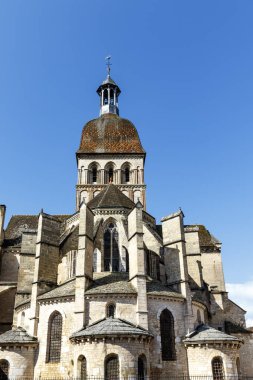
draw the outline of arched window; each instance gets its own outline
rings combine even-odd
[[[145,355],[141,355],[140,357],[139,355],[138,362],[138,380],[145,380],[146,378],[146,359]]]
[[[161,340],[162,360],[165,361],[174,360],[176,359],[175,344],[174,323],[174,319],[171,313],[168,309],[164,309],[161,314],[160,317],[160,326]]]
[[[241,372],[240,361],[239,356],[236,360],[236,365],[238,378],[242,377],[241,376]]]
[[[9,371],[9,362],[7,360],[3,359],[1,360],[0,361],[0,379],[2,380],[6,380],[8,379]]]
[[[109,183],[112,183],[113,181],[113,176],[114,172],[112,167],[110,167],[108,171],[109,181]]]
[[[111,317],[114,318],[115,316],[116,307],[114,303],[110,303],[107,305],[107,309],[106,311],[107,317]]]
[[[104,271],[119,271],[119,256],[118,237],[118,232],[115,225],[111,222],[106,229],[104,233]]]
[[[50,316],[49,320],[48,333],[48,342],[47,357],[47,361],[50,362],[60,362],[61,350],[62,328],[62,317],[60,313],[59,312],[55,312]]]
[[[116,355],[111,355],[105,359],[105,380],[119,380],[119,365],[118,356]]]
[[[224,373],[223,362],[221,357],[214,357],[212,361],[212,367],[213,379],[216,380],[223,380],[224,378]]]
[[[197,323],[200,324],[201,324],[201,317],[200,310],[197,310]]]
[[[108,91],[106,88],[104,91],[104,105],[107,105],[108,103]]]
[[[97,168],[95,167],[93,167],[92,172],[92,183],[96,183],[97,181]]]
[[[121,271],[124,272],[129,272],[129,254],[127,249],[123,246],[122,247],[121,265]]]
[[[78,359],[78,372],[79,376],[78,376],[80,380],[86,380],[87,378],[87,363],[86,359],[82,354]]]
[[[25,328],[24,327],[25,321],[25,312],[23,311],[21,315],[21,319],[20,323],[21,327]]]

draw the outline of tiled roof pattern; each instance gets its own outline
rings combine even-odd
[[[151,282],[147,282],[147,294],[152,295],[166,296],[178,298],[184,298],[184,296],[180,293],[177,292],[173,290],[167,286],[157,281],[149,281]]]
[[[86,328],[79,331],[73,334],[72,337],[96,337],[117,336],[121,335],[122,336],[131,336],[135,335],[142,336],[152,336],[148,331],[136,326],[129,322],[121,319],[115,318],[107,318],[96,322]]]
[[[39,300],[55,298],[67,296],[74,296],[75,294],[75,279],[73,279],[60,285],[54,289],[39,296],[38,298]]]
[[[92,209],[101,208],[121,208],[121,207],[129,209],[133,209],[135,206],[134,202],[133,202],[124,194],[122,192],[118,187],[113,184],[108,184],[97,196],[87,203],[88,207]]]
[[[115,114],[105,114],[96,119],[89,121],[84,127],[82,133],[80,145],[79,149],[77,153],[139,153],[146,154],[141,144],[136,128],[129,120],[121,118]]]
[[[103,272],[99,273],[94,273],[94,282],[91,286],[86,292],[85,294],[89,295],[96,294],[135,294],[136,290],[135,289],[130,282],[128,282],[129,277],[128,273],[118,273]]]
[[[198,342],[203,342],[226,341],[241,341],[238,338],[227,334],[221,331],[215,329],[207,325],[202,324],[197,327],[194,331],[187,335],[186,340],[185,338],[184,342],[193,342],[191,343]]]
[[[26,331],[26,330],[20,327],[17,328],[12,330],[7,331],[4,333],[0,335],[0,346],[1,344],[14,343],[22,344],[31,343],[35,343],[37,342],[37,338],[30,336]]]

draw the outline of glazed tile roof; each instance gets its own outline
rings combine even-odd
[[[154,281],[147,282],[147,294],[149,295],[153,295],[166,296],[179,298],[183,299],[184,297],[182,294],[177,292],[165,285],[164,285],[158,281],[152,280]]]
[[[35,343],[37,342],[37,338],[30,336],[26,331],[26,330],[20,327],[17,328],[12,330],[7,331],[0,335],[0,345],[11,343],[26,344],[31,343]]]
[[[99,273],[94,273],[94,282],[91,286],[86,292],[87,295],[98,294],[136,294],[136,291],[132,284],[128,281],[129,277],[128,273],[124,273],[120,272],[118,273],[103,272]]]
[[[147,330],[140,328],[129,322],[121,319],[115,318],[106,318],[98,321],[83,329],[73,334],[70,338],[93,337],[101,337],[122,336],[152,336]]]
[[[87,203],[88,207],[92,209],[103,208],[122,208],[132,209],[135,207],[135,203],[130,200],[127,196],[123,194],[121,190],[117,189],[119,188],[113,184],[108,184],[97,196]]]
[[[234,342],[236,341],[241,342],[239,341],[241,340],[236,337],[227,334],[221,331],[215,329],[207,325],[202,324],[197,327],[194,331],[187,335],[185,340],[183,341],[186,343],[208,342],[226,341],[229,342],[229,341]]]
[[[79,150],[78,149],[77,153],[138,153],[146,154],[141,144],[138,133],[134,125],[128,120],[122,118],[115,114],[105,114],[96,119],[89,121],[83,128]]]

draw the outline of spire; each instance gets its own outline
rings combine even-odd
[[[97,90],[97,92],[100,97],[100,116],[104,114],[110,113],[119,115],[118,98],[118,97],[121,92],[120,88],[118,86],[112,79],[110,75],[111,69],[111,61],[110,63],[111,56],[107,56],[109,57],[106,57],[107,75],[106,79],[104,80]]]

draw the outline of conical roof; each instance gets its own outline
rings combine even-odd
[[[118,187],[113,184],[108,184],[97,196],[90,201],[87,204],[89,208],[94,209],[101,209],[112,208],[125,208],[130,210],[134,208],[135,207],[135,203],[133,202],[125,195],[122,192]]]
[[[127,336],[152,337],[152,335],[146,330],[127,321],[117,318],[109,317],[98,321],[75,333],[71,336],[72,340],[73,338],[98,337],[102,337],[123,336]]]
[[[185,340],[184,341],[185,344],[189,343],[190,344],[205,342],[218,342],[222,341],[231,342],[241,342],[241,340],[235,336],[229,335],[225,333],[207,325],[203,324],[201,324],[193,331],[187,335]]]

